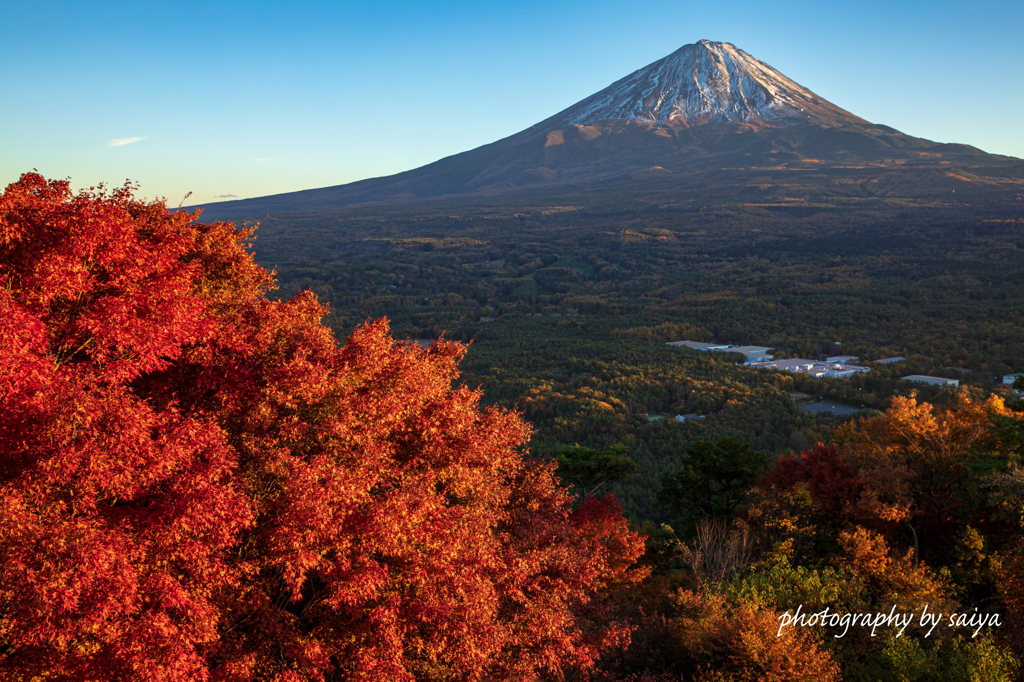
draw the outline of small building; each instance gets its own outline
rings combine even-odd
[[[706,417],[703,415],[698,415],[694,413],[682,415],[676,415],[675,419],[679,421],[684,421],[702,419]]]
[[[762,355],[767,354],[771,349],[770,347],[750,346],[733,346],[728,349],[731,352],[738,352],[747,355]]]
[[[726,350],[730,348],[728,344],[717,344],[684,340],[682,341],[668,342],[668,345],[687,347],[695,350],[708,351]]]
[[[745,360],[743,364],[747,365],[751,365],[755,363],[768,362],[772,361],[773,356],[769,354],[770,355],[745,355]]]
[[[865,371],[868,371],[867,368],[862,368],[855,366],[850,366],[838,365],[836,366],[825,370],[823,376],[835,378],[848,378]]]
[[[837,363],[815,363],[807,373],[815,377],[848,378],[863,372],[869,371],[869,368],[862,368],[858,366],[850,366]]]
[[[751,363],[750,367],[771,369],[799,373],[804,373],[819,378],[825,377],[838,378],[848,378],[860,373],[870,372],[869,368],[853,365],[846,365],[839,363],[826,363],[800,358],[793,359]]]
[[[857,364],[853,361],[859,360],[859,356],[841,355],[843,356],[833,356],[826,358],[826,362],[830,363],[847,364]]]
[[[901,356],[897,356],[893,357],[880,359],[873,361],[882,364],[891,364],[904,361],[906,359]]]
[[[921,375],[909,375],[907,376],[901,377],[901,379],[913,382],[934,385],[942,385],[959,386],[959,381],[955,379],[936,377]]]
[[[807,372],[813,369],[816,363],[812,360],[800,358],[794,358],[790,359],[773,361],[767,364],[773,369],[795,372]]]
[[[1002,381],[1003,384],[1007,384],[1012,386],[1015,382],[1017,378],[1024,377],[1024,373],[1017,373],[1013,374],[1004,375]]]
[[[687,347],[695,350],[708,351],[735,352],[745,356],[744,364],[749,365],[758,362],[767,362],[772,360],[771,348],[767,347],[753,346],[738,346],[726,344],[717,344],[685,340],[681,341],[668,342],[668,345]]]
[[[742,354],[746,357],[745,364],[751,364],[757,362],[764,362],[772,360],[771,348],[767,347],[751,346],[734,346],[727,349],[730,352],[737,352]]]

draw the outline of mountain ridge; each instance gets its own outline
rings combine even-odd
[[[494,142],[401,173],[335,186],[204,205],[204,217],[215,218],[409,202],[456,197],[475,197],[567,187],[597,187],[631,182],[640,185],[654,178],[680,177],[732,168],[785,168],[789,170],[877,166],[889,175],[933,171],[961,179],[987,174],[995,165],[1014,180],[1024,177],[1024,165],[1017,159],[988,154],[968,145],[942,144],[910,136],[887,126],[869,122],[833,104],[731,44],[701,40],[637,70],[600,91],[526,129]],[[885,180],[886,187],[912,186],[927,194],[927,182]],[[936,191],[949,192],[948,182],[939,182]]]

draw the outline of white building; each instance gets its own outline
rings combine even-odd
[[[695,350],[708,351],[728,350],[729,346],[728,344],[716,344],[684,340],[682,341],[668,342],[668,345],[687,347]]]
[[[772,360],[771,348],[767,347],[751,346],[733,346],[726,349],[730,352],[737,352],[742,354],[746,357],[745,364],[751,364],[757,362],[763,362]]]
[[[841,355],[843,356],[834,356],[826,358],[826,362],[830,363],[847,364],[857,364],[853,361],[859,360],[859,356]]]
[[[921,375],[910,375],[902,377],[900,379],[913,382],[934,385],[942,385],[959,386],[959,381],[954,379]]]
[[[762,368],[808,374],[817,377],[848,378],[860,373],[869,372],[869,368],[838,363],[822,362],[800,358],[793,359],[751,363],[752,367]]]
[[[737,346],[725,344],[717,344],[684,340],[682,341],[668,342],[668,345],[679,346],[704,351],[712,351],[735,352],[743,354],[746,357],[745,364],[751,364],[757,362],[769,361],[773,358],[770,352],[772,349],[768,347],[752,346]]]

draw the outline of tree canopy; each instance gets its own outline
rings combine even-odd
[[[687,452],[683,470],[679,473],[666,475],[659,497],[666,506],[680,513],[701,514],[705,516],[732,516],[746,497],[747,492],[767,464],[765,457],[748,444],[734,437],[725,437],[716,444],[698,440]]]
[[[607,483],[626,479],[636,468],[636,464],[629,458],[625,456],[626,447],[616,444],[604,450],[597,450],[576,445],[560,449],[557,460],[558,465],[557,473],[563,484],[580,489],[583,496],[594,495]]]

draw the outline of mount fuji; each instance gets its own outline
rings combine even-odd
[[[1019,159],[988,154],[967,145],[938,143],[908,135],[883,125],[873,124],[831,103],[730,43],[702,40],[634,72],[593,95],[517,134],[406,172],[332,187],[205,205],[204,220],[300,211],[320,211],[348,206],[402,203],[441,198],[484,197],[517,193],[589,190],[607,187],[690,186],[710,181],[718,185],[749,182],[749,173],[784,172],[791,178],[831,176],[816,192],[912,196],[943,194],[962,186],[977,189],[1019,191],[1024,165]]]

